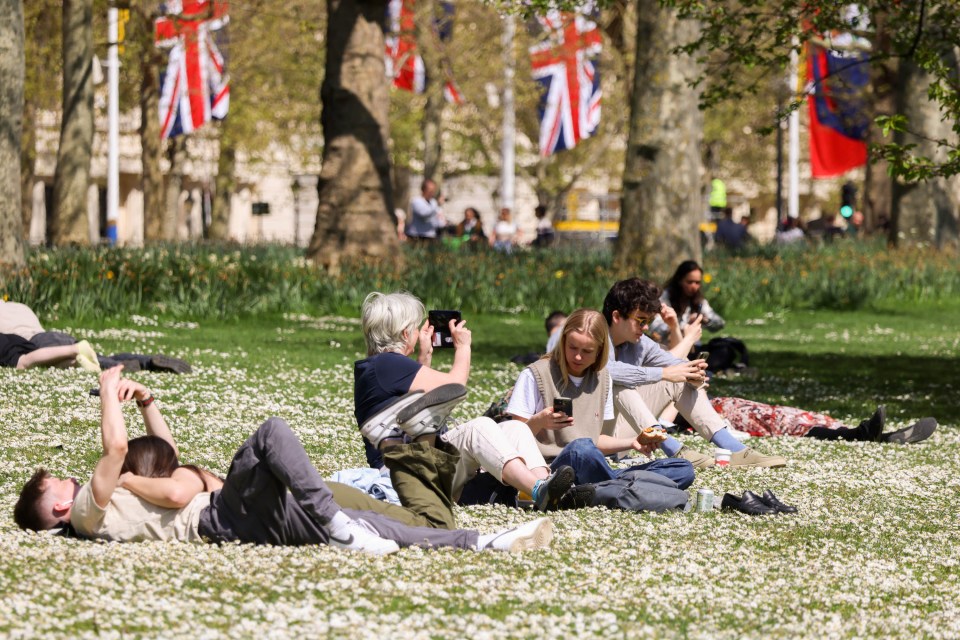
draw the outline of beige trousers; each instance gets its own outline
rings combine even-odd
[[[635,388],[613,386],[616,418],[615,437],[621,438],[632,437],[644,428],[658,423],[657,417],[669,404],[674,404],[678,411],[703,438],[710,441],[715,433],[725,426],[720,415],[713,409],[704,390],[695,388],[685,383],[677,383],[663,381],[653,384],[641,385]]]
[[[461,455],[455,472],[452,491],[454,498],[458,499],[464,485],[481,469],[490,473],[501,483],[503,467],[513,459],[520,458],[528,469],[549,466],[541,454],[535,438],[527,425],[521,421],[513,420],[497,423],[486,417],[480,417],[462,424],[442,435],[441,439],[457,449]]]

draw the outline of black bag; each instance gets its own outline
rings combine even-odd
[[[513,386],[498,399],[493,401],[483,416],[493,419],[497,424],[513,418],[505,412],[513,392]]]
[[[715,373],[734,368],[743,368],[749,366],[748,350],[743,341],[732,337],[718,337],[710,340],[706,345],[702,346],[701,350],[710,353],[707,359],[708,371]]]
[[[603,506],[611,509],[660,512],[672,509],[684,509],[689,501],[689,495],[686,491],[680,490],[672,480],[656,473],[643,470],[624,471],[618,478],[594,484],[596,492],[592,506]]]

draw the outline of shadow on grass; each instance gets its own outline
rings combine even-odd
[[[867,417],[877,404],[885,404],[892,419],[912,419],[932,415],[941,423],[956,425],[960,420],[960,408],[957,401],[960,384],[960,366],[956,359],[928,356],[893,356],[838,354],[813,354],[793,351],[773,352],[751,352],[751,365],[758,369],[755,377],[742,376],[711,382],[710,395],[732,395],[779,404],[790,404],[802,408],[840,415],[847,413]]]

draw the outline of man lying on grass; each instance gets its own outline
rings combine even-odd
[[[361,508],[342,510],[290,427],[278,418],[268,419],[236,452],[225,480],[203,470],[176,462],[176,444],[149,391],[142,384],[122,379],[120,365],[101,374],[101,429],[103,452],[90,481],[82,485],[74,478],[58,479],[40,468],[25,485],[13,513],[19,527],[38,531],[70,526],[80,536],[115,541],[174,540],[290,545],[323,544],[381,555],[397,551],[400,546],[443,547],[518,551],[548,546],[552,535],[552,524],[546,517],[497,534],[480,535],[475,531],[408,526],[386,514],[393,510],[405,510],[347,490]],[[120,403],[133,399],[139,404],[150,441],[130,448]],[[166,466],[157,461],[171,454],[174,463]]]

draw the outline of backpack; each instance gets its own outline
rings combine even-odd
[[[711,339],[702,349],[710,354],[707,359],[708,371],[715,373],[734,368],[743,368],[749,366],[748,350],[743,341],[732,337],[720,337]]]
[[[513,392],[513,386],[498,399],[493,401],[483,416],[493,419],[497,424],[512,419],[510,415],[506,413],[506,410]]]
[[[619,477],[594,484],[596,492],[592,506],[603,506],[609,509],[660,512],[672,509],[685,509],[689,499],[689,493],[679,489],[673,481],[661,475],[643,470],[628,470],[621,473]]]

